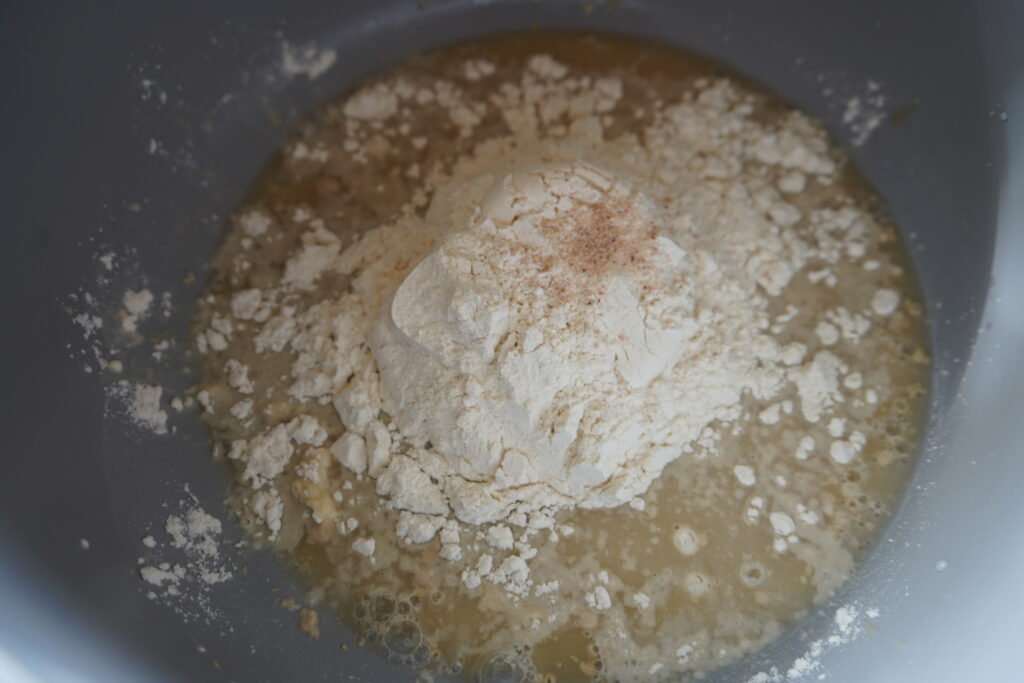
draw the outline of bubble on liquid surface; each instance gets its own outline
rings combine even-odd
[[[533,679],[530,671],[517,657],[505,654],[492,657],[483,667],[478,677],[479,683],[527,683]]]
[[[422,642],[422,634],[418,626],[409,620],[400,620],[392,624],[385,633],[383,639],[383,644],[391,654],[400,657],[412,656]]]
[[[434,654],[430,647],[422,643],[412,654],[412,662],[416,665],[421,665],[427,663],[433,658]]]
[[[752,561],[743,564],[740,569],[740,579],[747,587],[755,587],[759,585],[764,581],[766,574],[766,570],[760,562]]]
[[[695,531],[687,526],[681,526],[674,532],[673,540],[676,547],[684,556],[692,556],[696,554],[700,548],[699,540]]]
[[[396,607],[397,601],[389,595],[379,595],[372,598],[370,601],[368,614],[371,621],[378,623],[383,623],[387,621],[394,615]]]

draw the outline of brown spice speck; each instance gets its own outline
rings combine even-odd
[[[638,217],[639,209],[634,198],[620,190],[611,190],[602,201],[593,203],[577,203],[568,214],[543,222],[540,227],[557,246],[560,258],[568,265],[572,276],[568,278],[551,278],[542,283],[544,288],[553,299],[560,302],[579,301],[588,304],[601,297],[596,291],[600,281],[610,274],[627,272],[639,275],[647,271],[656,231]],[[537,257],[540,273],[550,270],[552,256],[546,253]]]

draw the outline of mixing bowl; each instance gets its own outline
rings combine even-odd
[[[131,431],[110,407],[91,344],[71,320],[87,291],[112,310],[124,289],[143,285],[171,293],[173,305],[160,327],[173,343],[161,363],[123,353],[126,364],[178,394],[195,379],[178,369],[204,267],[217,245],[224,218],[302,113],[345,89],[354,79],[417,51],[468,37],[540,27],[641,35],[721,59],[824,120],[839,141],[855,143],[842,105],[878,84],[887,118],[851,156],[888,203],[911,254],[926,299],[934,356],[930,419],[918,464],[895,516],[843,592],[764,651],[709,676],[707,681],[744,681],[774,666],[783,678],[812,641],[828,636],[837,604],[879,609],[864,636],[813,659],[810,679],[826,673],[832,681],[1019,681],[1024,609],[1024,406],[1024,78],[1024,7],[1018,3],[884,2],[726,2],[518,0],[347,1],[183,0],[172,3],[6,3],[0,11],[2,205],[10,209],[3,226],[3,467],[0,484],[0,681],[235,681],[406,680],[412,675],[362,647],[344,626],[325,619],[319,641],[301,634],[280,598],[302,593],[296,579],[267,553],[228,549],[237,578],[209,592],[211,612],[188,619],[149,599],[137,572],[142,537],[160,527],[171,503],[190,493],[224,521],[229,541],[241,536],[222,505],[226,476],[209,457],[208,437],[191,412],[172,416],[173,434],[161,437]],[[105,274],[94,257],[104,249],[119,254],[119,267]]]

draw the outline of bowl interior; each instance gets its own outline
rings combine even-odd
[[[145,6],[121,1],[90,7],[25,6],[2,25],[0,68],[10,91],[0,145],[12,159],[1,172],[14,212],[6,232],[11,262],[1,277],[9,327],[5,336],[7,470],[0,484],[1,591],[14,597],[0,620],[0,674],[6,649],[15,665],[64,681],[61,672],[76,671],[85,680],[291,680],[299,670],[304,680],[393,680],[410,675],[355,645],[353,633],[327,622],[318,641],[299,633],[294,615],[279,608],[280,599],[302,590],[269,554],[238,552],[231,560],[247,572],[210,593],[216,619],[200,613],[187,620],[149,600],[136,572],[142,536],[158,531],[186,481],[207,510],[225,520],[230,541],[240,538],[221,502],[227,484],[209,455],[208,436],[189,413],[171,417],[176,433],[162,438],[132,433],[105,407],[101,373],[82,370],[96,361],[67,313],[70,294],[88,290],[112,308],[124,289],[143,285],[171,293],[175,306],[162,327],[174,344],[167,363],[151,371],[169,395],[183,391],[195,378],[175,368],[187,341],[193,303],[226,216],[301,114],[366,74],[422,49],[481,35],[540,27],[637,34],[719,58],[822,119],[840,141],[850,141],[841,105],[873,81],[880,83],[892,114],[852,156],[888,204],[911,253],[928,306],[934,355],[932,411],[922,459],[895,519],[838,601],[875,606],[896,614],[919,595],[906,596],[908,586],[931,585],[939,511],[949,500],[928,490],[953,484],[962,455],[951,421],[989,289],[1005,143],[999,78],[988,61],[982,37],[994,30],[980,11],[965,4],[865,0],[857,3],[685,3],[632,0],[585,5],[575,1],[358,2],[231,0],[220,3],[184,2]],[[743,680],[775,664],[784,669],[831,624],[835,604],[814,613],[767,650],[706,678],[710,682]],[[285,45],[334,49],[335,64],[316,79],[281,73]],[[104,284],[93,254],[100,248],[131,254],[136,265],[119,269]],[[896,662],[858,663],[861,679],[842,677],[854,655],[835,653],[833,680],[866,680],[864,667],[890,667]],[[141,352],[121,354],[134,368],[145,365]],[[889,631],[914,627],[894,616]],[[982,475],[999,481],[997,468]]]

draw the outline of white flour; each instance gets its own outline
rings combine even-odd
[[[681,455],[680,446],[694,442],[712,420],[730,418],[743,390],[759,392],[759,365],[772,361],[754,341],[761,308],[751,286],[733,288],[723,283],[717,264],[704,252],[685,253],[662,229],[679,219],[660,215],[643,194],[593,166],[578,163],[517,172],[495,182],[471,228],[449,235],[404,278],[388,309],[379,314],[369,344],[380,374],[382,407],[395,418],[399,433],[414,444],[430,443],[447,468],[437,494],[449,498],[458,518],[469,523],[496,522],[515,512],[530,514],[555,506],[609,507],[619,505],[644,492],[666,463]],[[415,463],[435,455],[412,451]],[[696,311],[695,295],[705,304],[703,312]]]
[[[321,48],[312,42],[302,45],[294,45],[284,42],[281,47],[281,73],[287,77],[303,75],[310,80],[316,79],[330,68],[336,60],[336,54],[334,50],[329,48]]]
[[[862,94],[850,97],[846,102],[842,115],[842,122],[849,130],[851,134],[851,143],[857,147],[863,146],[868,140],[874,131],[884,122],[888,115],[886,110],[887,98],[881,91],[881,85],[875,81],[868,81]]]
[[[168,515],[163,524],[163,543],[150,534],[143,538],[144,556],[139,558],[139,575],[149,585],[147,595],[150,599],[167,604],[186,621],[200,620],[208,622],[218,618],[219,613],[211,600],[212,587],[229,582],[233,577],[232,567],[223,555],[221,522],[201,508],[186,485],[187,498],[179,501],[177,514]]]
[[[760,672],[747,679],[746,683],[781,683],[785,681],[807,681],[814,673],[819,681],[828,678],[827,674],[822,672],[822,664],[821,657],[828,652],[842,646],[849,644],[865,631],[864,623],[879,616],[881,612],[874,608],[865,608],[852,604],[839,606],[835,611],[832,620],[832,628],[827,636],[811,641],[802,655],[793,660],[789,666],[775,666]]]
[[[167,424],[168,416],[161,404],[162,388],[156,385],[136,384],[122,380],[112,386],[109,392],[112,397],[123,406],[126,416],[137,426],[158,435],[168,434]]]
[[[142,374],[134,361],[138,351],[145,351],[148,360],[162,361],[173,343],[168,339],[156,339],[161,321],[170,317],[173,311],[171,292],[155,293],[147,287],[127,288],[118,279],[137,282],[146,280],[134,260],[137,255],[131,248],[119,253],[103,246],[94,255],[99,267],[94,274],[90,289],[82,289],[68,297],[68,311],[74,324],[80,327],[88,347],[70,355],[86,357],[84,369],[88,374],[98,370],[104,382],[103,389],[106,399],[107,417],[121,418],[138,430],[155,435],[165,435],[174,430],[168,424],[167,403],[175,401],[184,407],[180,399],[168,399],[163,387],[150,381],[137,381],[133,378]],[[134,379],[119,379],[127,374]]]
[[[914,304],[900,296],[899,271],[882,246],[888,237],[865,208],[821,128],[795,111],[774,109],[726,79],[691,80],[678,99],[627,99],[644,79],[586,75],[542,54],[512,69],[469,58],[440,75],[404,72],[366,86],[330,109],[285,148],[273,183],[238,215],[218,260],[216,283],[203,297],[196,346],[206,356],[204,380],[196,396],[217,434],[216,452],[234,464],[242,523],[256,540],[288,553],[301,541],[323,548],[342,601],[411,590],[464,612],[452,623],[435,611],[424,625],[441,639],[458,638],[461,618],[476,632],[457,652],[539,642],[583,622],[618,671],[633,667],[625,653],[637,652],[644,670],[663,674],[711,669],[774,637],[794,612],[834,594],[855,563],[852,524],[874,500],[862,493],[877,459],[888,462],[871,413],[894,394],[887,355]],[[688,605],[695,600],[719,623],[712,633]]]
[[[149,314],[150,308],[154,298],[151,292],[147,289],[143,289],[138,291],[127,291],[123,297],[124,313],[122,320],[122,327],[127,332],[136,332],[140,320]]]
[[[300,403],[332,403],[347,432],[329,446],[333,457],[352,472],[377,478],[377,493],[403,513],[396,532],[410,543],[428,542],[451,516],[469,524],[510,523],[515,527],[548,528],[555,509],[612,506],[636,500],[671,460],[713,449],[714,428],[740,417],[743,395],[768,400],[790,385],[796,387],[801,414],[812,424],[842,400],[843,361],[827,350],[806,359],[804,345],[777,343],[767,308],[811,257],[835,264],[849,252],[861,252],[856,212],[822,211],[809,218],[818,233],[815,247],[788,230],[802,215],[785,197],[816,181],[828,185],[836,172],[823,137],[799,114],[791,114],[777,131],[766,134],[745,112],[728,81],[706,82],[695,100],[665,108],[644,136],[604,140],[600,113],[614,107],[623,90],[617,79],[600,79],[589,89],[565,78],[566,68],[547,56],[531,57],[523,91],[505,90],[498,100],[512,135],[483,143],[447,173],[433,173],[425,184],[434,194],[423,216],[405,210],[395,221],[369,231],[346,248],[321,219],[296,210],[307,231],[274,286],[240,291],[231,301],[232,320],[216,314],[197,339],[201,352],[225,350],[237,326],[256,321],[255,351],[294,353],[288,394]],[[246,479],[253,486],[252,509],[276,537],[284,502],[269,484],[288,466],[294,450],[291,426],[278,425],[249,440],[235,440],[229,457],[245,464]],[[399,83],[374,85],[352,95],[343,109],[353,126],[380,126],[396,116],[406,99],[441,100],[458,125],[475,125],[450,89],[418,92]],[[818,325],[825,343],[858,339],[871,325],[866,317],[841,309]],[[313,288],[326,272],[352,277],[352,289],[306,306],[276,304]],[[752,176],[735,179],[736,168],[751,162],[785,171],[777,189]],[[265,239],[274,221],[256,209],[238,219],[248,238]],[[228,359],[228,383],[244,395],[253,392],[247,365]],[[537,120],[569,113],[569,135],[539,137]],[[860,444],[853,437],[830,444],[837,463],[855,458]],[[795,408],[788,401],[763,410],[759,420],[769,425]],[[323,163],[327,155],[298,142],[291,157]],[[878,293],[874,314],[894,311],[891,295]],[[754,485],[753,470],[741,466],[736,473],[743,485]],[[231,413],[247,419],[252,406],[236,404]],[[457,544],[448,543],[443,558],[462,557]],[[833,278],[827,270],[810,278]]]

